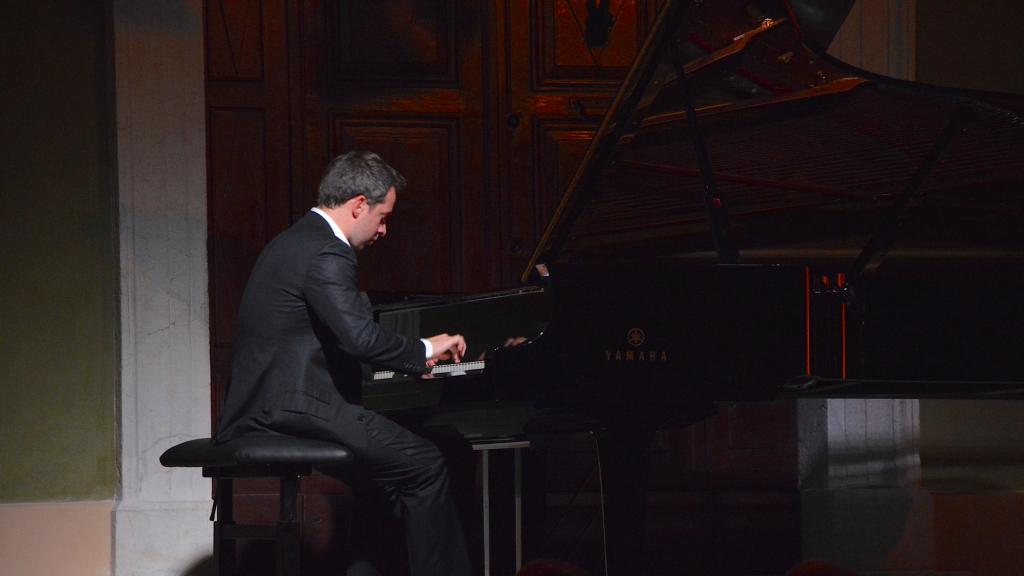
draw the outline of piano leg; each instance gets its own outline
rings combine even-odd
[[[646,522],[646,498],[650,459],[649,450],[654,434],[653,430],[619,430],[598,437],[598,449],[604,504],[604,522],[606,542],[606,567],[608,576],[630,576],[642,574],[643,553]]]

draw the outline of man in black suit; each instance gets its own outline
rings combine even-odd
[[[340,442],[352,450],[360,467],[374,482],[397,495],[402,506],[412,576],[470,574],[468,556],[444,461],[435,445],[361,405],[361,362],[409,374],[425,374],[440,358],[459,360],[467,348],[463,336],[443,334],[417,341],[384,331],[372,319],[372,312],[357,286],[357,252],[387,234],[386,221],[406,180],[374,153],[358,151],[334,159],[319,184],[318,206],[267,245],[256,262],[242,297],[232,365],[232,376],[216,439],[221,443],[251,432],[268,431]]]

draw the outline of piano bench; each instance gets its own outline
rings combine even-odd
[[[210,516],[214,523],[214,559],[220,576],[233,576],[236,572],[235,540],[269,540],[275,542],[276,576],[300,576],[300,524],[298,518],[298,492],[300,478],[312,474],[313,466],[345,467],[353,461],[353,455],[345,446],[330,442],[266,433],[248,435],[217,445],[209,438],[190,440],[171,447],[160,456],[160,463],[166,467],[201,467],[203,476],[214,480],[214,513]],[[280,519],[276,526],[236,525],[233,514],[234,478],[278,478],[280,482]]]

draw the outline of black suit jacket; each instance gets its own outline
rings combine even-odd
[[[226,441],[251,431],[278,430],[297,433],[295,422],[308,422],[311,435],[339,413],[338,406],[361,402],[361,362],[411,374],[426,372],[424,343],[384,331],[373,321],[372,311],[357,287],[357,260],[353,249],[333,235],[330,225],[318,214],[311,212],[269,243],[258,258],[243,294],[233,352],[232,375],[217,434],[217,441]]]

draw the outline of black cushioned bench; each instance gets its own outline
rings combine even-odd
[[[276,575],[281,576],[300,576],[300,527],[298,519],[298,493],[300,477],[311,475],[314,466],[346,466],[354,460],[351,452],[344,446],[330,442],[271,434],[251,434],[223,444],[214,444],[209,437],[187,441],[167,449],[160,457],[161,464],[167,467],[201,467],[203,475],[215,481],[214,500],[214,555],[220,576],[233,576],[235,572],[235,541],[251,539],[275,541]],[[280,479],[280,520],[276,526],[251,526],[235,524],[233,516],[233,479],[238,478],[275,478]]]

